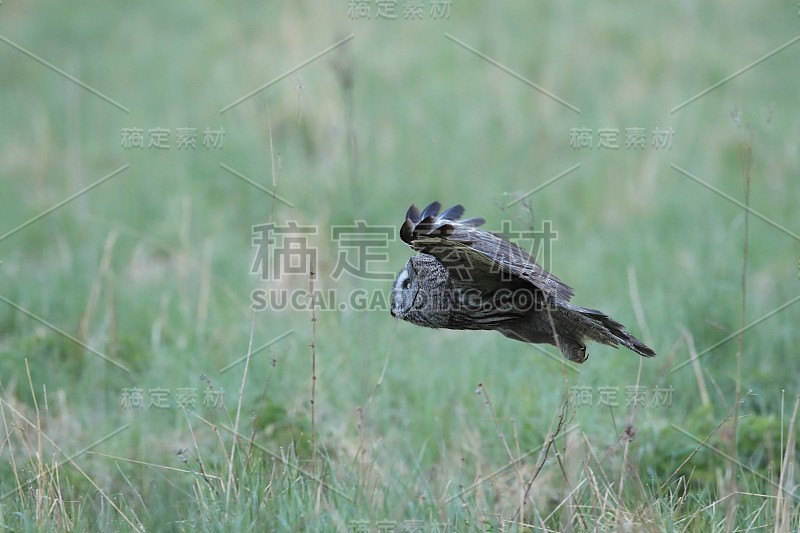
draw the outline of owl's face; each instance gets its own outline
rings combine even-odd
[[[447,321],[448,304],[450,295],[449,278],[446,268],[433,256],[426,254],[420,254],[410,258],[396,279],[393,287],[391,301],[391,315],[415,324],[430,327],[442,327]]]
[[[396,278],[392,291],[391,300],[391,315],[396,318],[407,319],[409,313],[413,307],[417,295],[419,291],[418,273],[413,261],[413,256],[407,262],[403,269]]]

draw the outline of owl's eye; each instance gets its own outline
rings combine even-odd
[[[407,279],[404,280],[402,284],[402,288],[406,290],[410,288],[411,286],[411,280],[407,278]]]

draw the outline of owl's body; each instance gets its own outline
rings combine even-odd
[[[600,311],[579,307],[569,303],[573,290],[542,268],[524,251],[493,233],[478,229],[483,219],[469,219],[457,223],[464,209],[457,205],[438,217],[439,203],[433,203],[420,214],[413,205],[401,230],[403,240],[422,253],[410,258],[396,279],[392,292],[392,315],[419,326],[463,330],[497,330],[507,337],[529,343],[545,343],[557,346],[566,358],[581,363],[588,357],[585,344],[588,340],[614,346],[622,345],[645,357],[653,357],[655,352],[624,330],[623,326]]]

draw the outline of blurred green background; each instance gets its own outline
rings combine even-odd
[[[413,17],[414,2],[160,2],[72,4],[39,0],[0,3],[0,236],[1,524],[11,529],[127,528],[133,524],[154,530],[339,529],[421,520],[426,531],[441,523],[453,530],[518,528],[611,528],[624,522],[641,530],[723,527],[727,502],[736,501],[730,524],[799,525],[798,499],[788,495],[789,512],[780,514],[778,483],[800,380],[798,345],[800,270],[800,161],[797,113],[798,17],[797,3],[502,3],[425,0]],[[357,290],[388,295],[392,282],[331,276],[342,250],[330,235],[332,226],[399,227],[410,203],[462,204],[496,231],[506,219],[521,229],[549,220],[558,233],[546,264],[576,290],[575,303],[604,310],[655,349],[659,357],[641,362],[628,351],[590,345],[590,359],[580,369],[562,364],[554,347],[537,349],[492,333],[424,330],[392,319],[387,311],[319,310],[314,324],[309,310],[251,310],[251,290],[308,288],[307,274],[263,282],[253,272],[253,225],[292,222],[318,229],[308,242],[319,254],[316,287],[345,296]],[[564,461],[549,460],[535,479],[523,517],[516,515],[539,452],[511,461],[541,446],[562,401],[578,389],[592,396],[568,407],[569,431],[557,444]],[[376,264],[381,272],[397,272],[412,252],[394,239]],[[237,417],[244,363],[222,370],[247,354],[251,333],[254,349],[282,337],[252,357]],[[757,321],[741,335],[738,425],[727,419],[737,401],[738,330]],[[148,148],[150,129],[169,129],[167,149]],[[196,149],[178,148],[179,128],[197,128]],[[617,130],[619,149],[598,148],[599,130]],[[178,390],[195,390],[198,400],[188,413],[177,405]],[[644,148],[625,148],[628,128],[645,130]],[[203,147],[205,129],[224,130],[222,147]],[[143,130],[143,149],[123,146],[130,128]],[[36,221],[38,216],[124,166],[123,170]],[[647,400],[632,413],[627,396],[638,383]],[[653,146],[656,129],[672,131],[670,147]],[[591,133],[591,148],[570,143],[578,128]],[[510,203],[578,164],[576,169],[510,207]],[[151,406],[152,390],[167,391],[167,407]],[[312,342],[317,360],[312,441]],[[602,405],[600,389],[618,391],[617,405]],[[229,469],[233,425],[243,437]],[[136,389],[144,394],[142,410],[125,403]],[[395,20],[378,16],[385,5],[395,5]],[[656,390],[670,390],[666,403],[651,401]],[[678,503],[689,486],[696,499]],[[214,390],[225,405],[209,405]]]

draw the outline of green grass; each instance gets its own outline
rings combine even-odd
[[[702,352],[797,297],[800,244],[781,227],[800,234],[796,101],[797,44],[786,48],[672,114],[672,109],[797,36],[797,5],[702,4],[601,6],[566,3],[500,5],[453,1],[449,20],[415,20],[383,21],[349,19],[346,2],[287,2],[223,7],[207,2],[76,7],[50,1],[0,4],[0,34],[129,109],[127,113],[1,41],[0,236],[126,164],[128,169],[0,242],[0,435],[0,526],[11,531],[148,530],[157,531],[304,530],[479,530],[794,531],[800,528],[795,400],[800,392],[799,305],[790,305],[741,334],[741,377],[737,371],[738,337]],[[392,320],[387,311],[317,311],[299,310],[251,312],[250,292],[258,288],[308,289],[308,274],[265,283],[252,273],[252,226],[271,221],[317,227],[309,242],[318,252],[317,288],[344,296],[358,290],[387,297],[391,281],[330,278],[340,252],[330,227],[360,221],[397,229],[407,206],[438,200],[485,218],[493,231],[506,219],[519,228],[548,219],[558,233],[549,258],[551,270],[576,289],[575,303],[607,311],[658,351],[658,358],[641,362],[629,352],[595,345],[579,373],[563,365],[552,346],[541,351],[493,333],[426,330]],[[226,130],[222,150],[177,150],[174,133],[182,127]],[[122,128],[171,128],[170,150],[122,148]],[[618,128],[619,150],[572,149],[570,131]],[[352,40],[222,114],[221,109],[352,33]],[[458,44],[457,39],[580,109],[578,114]],[[378,270],[399,271],[411,251],[395,239]],[[645,127],[649,141],[644,150],[624,149],[625,128]],[[658,151],[649,142],[654,127],[674,129],[672,148]],[[578,163],[581,167],[511,208],[503,206]],[[670,165],[744,203],[748,177],[751,214]],[[222,168],[223,164],[291,202],[290,208]],[[648,396],[644,406],[631,410],[625,396],[638,384]],[[564,403],[575,385],[591,392],[591,402]],[[132,389],[145,395],[142,410],[123,404]],[[195,391],[195,405],[180,409],[177,390]],[[598,405],[600,390],[617,390],[616,406]],[[147,405],[156,389],[168,391],[166,408]],[[224,369],[256,348],[292,332],[239,365]],[[664,405],[650,401],[656,389],[671,391]],[[742,318],[742,268],[746,259],[745,314]],[[312,342],[316,372],[312,418]],[[86,346],[126,367],[109,365]],[[702,357],[672,373],[698,351]],[[550,443],[559,414],[564,425]]]

